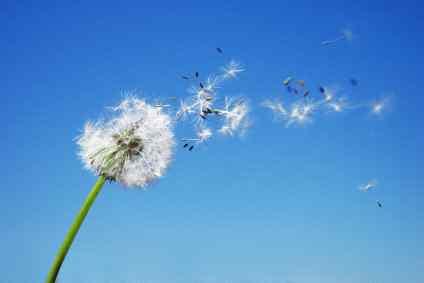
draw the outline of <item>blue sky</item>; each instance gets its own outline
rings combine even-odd
[[[424,253],[422,248],[424,211],[422,134],[423,102],[421,90],[423,5],[418,1],[264,1],[253,3],[217,0],[208,2],[194,1],[163,2],[127,1],[111,4],[100,1],[39,2],[25,1],[3,1],[0,10],[1,58],[0,71],[2,107],[1,111],[3,160],[0,164],[3,183],[0,193],[0,282],[10,283],[43,282],[58,247],[95,178],[80,165],[74,140],[88,119],[97,119],[105,107],[116,104],[125,90],[141,89],[148,97],[185,96],[187,85],[178,75],[196,70],[203,74],[213,72],[226,61],[215,52],[215,46],[223,47],[226,56],[239,60],[247,70],[224,91],[248,97],[252,107],[252,127],[243,139],[217,138],[190,154],[179,148],[168,174],[146,191],[126,190],[116,184],[107,185],[95,203],[70,252],[61,271],[61,283],[216,282],[323,282],[330,283],[423,281]],[[304,78],[307,82],[329,84],[342,83],[354,75],[361,83],[349,97],[354,101],[368,101],[392,93],[392,109],[376,120],[363,109],[320,117],[308,126],[286,128],[258,104],[266,98],[277,97],[283,93],[281,80],[289,74]],[[330,48],[320,47],[320,41],[335,37],[343,27],[350,27],[356,36],[351,43],[343,42]],[[372,178],[379,179],[379,188],[371,194],[358,193],[357,186]],[[376,198],[384,201],[383,209],[376,208]]]

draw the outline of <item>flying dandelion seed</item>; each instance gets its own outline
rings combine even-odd
[[[347,100],[344,98],[338,98],[336,99],[332,99],[329,101],[325,101],[327,102],[326,104],[330,110],[330,111],[335,112],[343,112],[348,106]]]
[[[224,117],[224,122],[223,126],[219,130],[219,132],[225,135],[234,135],[237,133],[243,135],[249,126],[249,122],[247,119],[247,115],[249,111],[248,105],[244,100],[240,100],[233,102],[229,98],[225,98],[225,105],[223,110],[217,110],[219,115]]]
[[[389,103],[389,99],[390,98],[386,97],[379,100],[374,101],[371,105],[371,114],[372,114],[376,116],[381,116],[385,111],[388,107]]]
[[[360,185],[358,189],[359,191],[363,192],[367,192],[376,188],[377,184],[378,184],[376,180],[371,180],[369,181],[365,184]]]
[[[340,90],[340,87],[336,86],[332,86],[328,87],[321,86],[320,89],[320,93],[322,94],[324,103],[328,103],[334,99],[335,99]]]
[[[292,103],[288,110],[286,109],[281,102],[277,101],[265,100],[261,105],[271,110],[277,118],[285,122],[287,128],[288,127],[294,124],[301,125],[305,124],[312,121],[312,115],[317,105],[312,102],[299,102],[299,101]]]
[[[352,41],[353,39],[353,32],[349,29],[343,29],[340,36],[334,39],[330,40],[323,41],[322,40],[321,45],[327,46],[328,45],[332,45],[338,42],[343,41]]]
[[[197,134],[198,138],[199,138],[199,142],[204,142],[209,139],[212,135],[212,131],[208,128],[202,128],[204,129],[200,129]]]
[[[302,125],[304,124],[312,121],[312,117],[313,111],[315,107],[314,104],[310,103],[294,103],[292,106],[288,116],[287,126],[291,126],[289,125],[294,124]]]
[[[288,114],[288,112],[283,105],[282,102],[277,101],[265,100],[261,105],[269,109],[278,117],[286,117]]]
[[[173,153],[174,139],[172,128],[171,118],[157,107],[148,104],[144,101],[131,96],[112,110],[117,116],[105,122],[100,121],[95,123],[89,122],[85,125],[83,134],[79,137],[77,142],[80,147],[79,155],[84,163],[85,167],[99,175],[103,175],[107,179],[119,182],[128,187],[143,187],[154,180],[163,175],[169,164]]]
[[[196,132],[197,138],[191,138],[182,139],[182,141],[187,142],[194,142],[198,144],[202,143],[206,141],[211,138],[213,134],[210,128],[202,127],[200,127],[197,132],[197,134]],[[186,147],[185,145],[184,147]]]
[[[180,107],[176,114],[176,120],[185,119],[188,115],[189,114],[193,112],[191,107],[184,101],[180,101]]]
[[[353,34],[352,30],[348,29],[343,29],[342,32],[342,36],[343,36],[345,40],[349,41],[353,40],[354,35]]]
[[[227,65],[222,68],[223,74],[223,78],[226,79],[230,79],[235,78],[237,77],[239,73],[244,71],[245,70],[241,68],[240,64],[233,60]]]
[[[372,105],[372,113],[377,115],[381,114],[381,111],[382,113],[384,107],[384,103],[382,102],[377,102]]]
[[[196,134],[197,136],[197,138],[190,138],[182,139],[183,142],[185,142],[183,148],[187,148],[191,143],[191,146],[187,149],[190,151],[192,151],[195,146],[205,142],[212,137],[212,131],[208,128],[204,128],[200,127]]]
[[[288,77],[283,81],[283,85],[286,86],[288,86],[292,80],[292,77],[288,76],[290,77]]]

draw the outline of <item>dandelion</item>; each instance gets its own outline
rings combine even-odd
[[[321,45],[331,45],[343,40],[348,41],[352,41],[353,39],[353,32],[349,29],[343,29],[340,36],[334,39],[330,40],[323,41],[322,40]]]
[[[57,255],[47,278],[46,283],[54,283],[65,257],[81,225],[91,206],[106,180],[119,182],[127,187],[135,187],[144,188],[150,183],[162,176],[168,167],[172,157],[174,145],[174,138],[171,119],[169,115],[163,112],[162,107],[156,107],[134,97],[130,97],[122,101],[118,106],[111,108],[112,116],[109,120],[87,123],[81,136],[76,140],[80,148],[79,155],[83,162],[85,167],[100,177],[90,192],[69,231]]]

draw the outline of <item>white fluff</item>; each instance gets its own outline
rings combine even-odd
[[[86,168],[111,180],[115,180],[129,187],[144,187],[157,178],[163,176],[172,158],[175,141],[172,126],[172,119],[168,114],[164,113],[162,107],[155,107],[138,98],[130,97],[123,100],[117,107],[111,108],[114,117],[106,121],[90,122],[86,123],[83,133],[76,142],[80,147],[79,155]]]

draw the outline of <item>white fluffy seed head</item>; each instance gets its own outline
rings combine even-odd
[[[130,97],[123,100],[118,106],[111,108],[112,116],[110,120],[86,123],[82,135],[77,139],[77,143],[80,147],[79,155],[86,168],[111,180],[117,181],[128,187],[143,187],[164,174],[171,161],[175,142],[172,126],[171,117],[163,111],[162,107],[155,107],[138,98]]]

